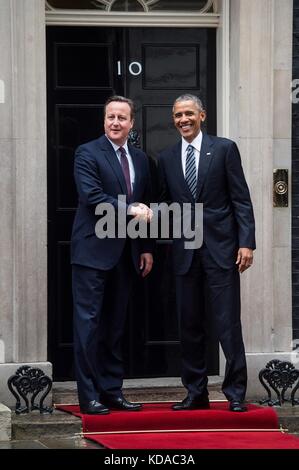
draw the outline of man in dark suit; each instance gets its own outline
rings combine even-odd
[[[173,113],[174,124],[183,138],[173,147],[165,150],[160,154],[158,162],[161,189],[160,200],[179,203],[184,210],[184,203],[189,203],[195,210],[195,202],[203,204],[203,243],[199,249],[187,249],[183,237],[173,240],[173,257],[177,291],[177,302],[179,317],[182,360],[182,381],[188,392],[187,397],[181,402],[173,405],[173,410],[185,410],[203,408],[209,408],[208,383],[205,354],[204,305],[208,298],[208,312],[212,315],[226,360],[226,367],[222,390],[229,402],[229,410],[234,411],[247,411],[244,404],[247,382],[247,371],[240,316],[240,283],[239,274],[246,270],[253,262],[253,251],[255,247],[255,227],[253,211],[248,188],[245,179],[237,146],[233,141],[201,133],[201,126],[206,117],[201,100],[192,95],[182,95],[174,102]],[[194,229],[195,220],[194,211],[191,220]]]
[[[75,154],[74,173],[78,193],[79,201],[73,227],[71,253],[74,312],[74,345],[75,367],[80,408],[82,413],[95,414],[107,414],[110,408],[133,411],[141,410],[141,404],[128,402],[122,394],[123,375],[122,342],[131,283],[134,269],[144,277],[150,272],[152,265],[152,244],[144,238],[131,239],[118,233],[106,237],[97,231],[97,226],[102,219],[97,214],[105,215],[101,208],[112,208],[115,214],[112,226],[118,228],[121,214],[125,213],[125,223],[134,218],[149,221],[152,215],[150,210],[144,203],[150,201],[150,181],[148,161],[145,154],[127,143],[128,135],[134,123],[134,106],[131,100],[118,96],[113,96],[106,102],[104,110],[104,123],[105,135],[78,147]]]

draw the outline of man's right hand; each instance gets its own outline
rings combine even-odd
[[[128,215],[131,215],[138,220],[143,220],[147,222],[151,222],[153,215],[153,211],[146,205],[142,203],[134,203],[129,206],[128,211]]]

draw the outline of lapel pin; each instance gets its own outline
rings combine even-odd
[[[205,155],[211,155],[211,152],[209,152]]]

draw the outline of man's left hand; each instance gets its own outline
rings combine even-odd
[[[144,277],[151,271],[153,263],[153,257],[151,253],[142,253],[140,257],[140,265],[139,265],[142,277]]]
[[[243,272],[252,265],[253,261],[253,250],[249,248],[239,248],[238,253],[236,264],[240,265],[238,269],[240,274]]]

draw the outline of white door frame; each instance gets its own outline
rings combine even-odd
[[[89,26],[134,27],[188,27],[192,28],[199,27],[205,27],[217,28],[217,41],[216,45],[217,69],[217,134],[222,136],[229,137],[229,106],[229,6],[230,0],[219,0],[217,3],[218,13],[209,13],[197,14],[193,12],[131,12],[109,12],[97,10],[47,10],[45,14],[46,21],[46,25]]]

